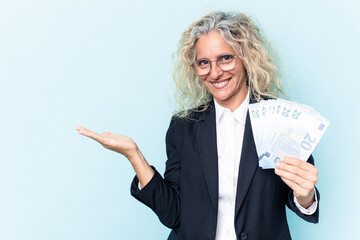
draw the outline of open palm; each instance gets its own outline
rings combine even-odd
[[[109,132],[105,132],[102,134],[97,133],[85,128],[86,127],[78,126],[77,131],[81,134],[85,136],[93,139],[98,142],[104,147],[108,149],[112,150],[121,154],[128,158],[132,154],[137,150],[137,146],[135,142],[130,138],[126,136],[118,134],[113,134]]]

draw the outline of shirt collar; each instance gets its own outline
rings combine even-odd
[[[222,107],[222,106],[217,103],[215,99],[214,100],[215,109],[216,117],[216,124],[218,124],[225,111],[227,111],[231,113],[235,120],[236,119],[241,125],[245,125],[246,117],[247,112],[249,103],[249,91],[250,91],[249,89],[245,99],[241,105],[233,112],[230,111],[230,109]]]

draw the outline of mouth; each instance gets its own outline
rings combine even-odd
[[[220,89],[225,87],[231,79],[230,77],[229,79],[213,82],[210,83],[217,89]]]

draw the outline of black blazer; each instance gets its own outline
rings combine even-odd
[[[218,162],[216,136],[215,106],[212,100],[209,107],[206,111],[193,113],[189,119],[172,118],[166,137],[166,149],[168,158],[164,178],[155,169],[155,174],[148,184],[139,192],[138,185],[138,180],[135,176],[131,186],[131,194],[153,210],[164,225],[172,229],[168,240],[208,240],[215,239],[218,207]],[[292,190],[275,174],[273,169],[264,170],[258,166],[258,159],[253,136],[249,114],[247,113],[237,187],[234,225],[236,233],[238,239],[263,240],[286,240],[291,239],[286,218],[285,205],[306,221],[314,223],[318,222],[319,209],[311,216],[302,214],[294,204]],[[312,155],[307,162],[313,163]],[[316,189],[318,198],[319,194]]]

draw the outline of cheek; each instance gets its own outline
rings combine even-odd
[[[208,92],[211,94],[214,94],[212,86],[212,84],[207,81],[203,80],[202,79],[202,84],[203,86],[207,91]]]
[[[246,81],[246,75],[245,70],[240,69],[234,73],[234,75],[237,81],[237,84],[241,84],[240,85],[244,82]]]
[[[244,66],[242,65],[238,67],[240,68],[237,69],[237,73],[238,75],[241,79],[245,78],[247,74],[246,75],[246,70]]]
[[[209,81],[203,80],[202,79],[202,84],[207,90],[208,91],[209,91],[211,84],[212,83],[207,82]]]

